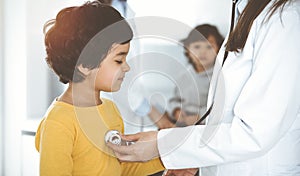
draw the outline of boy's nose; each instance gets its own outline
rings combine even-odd
[[[128,72],[130,69],[130,67],[127,62],[123,65],[123,70],[124,72]]]

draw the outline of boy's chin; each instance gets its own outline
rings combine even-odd
[[[116,87],[112,88],[110,92],[116,92],[120,90],[121,86]]]

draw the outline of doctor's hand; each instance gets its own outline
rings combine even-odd
[[[140,161],[145,162],[159,156],[159,154],[157,146],[157,131],[151,131],[149,132],[143,132],[135,134],[129,135],[122,135],[122,140],[131,141],[135,142],[134,144],[127,146],[113,145],[115,144],[109,143],[107,144],[114,152],[117,158],[122,161]]]
[[[173,169],[167,170],[165,171],[162,176],[195,176],[196,172],[197,174],[198,168],[191,168],[189,169],[181,169],[171,170]]]

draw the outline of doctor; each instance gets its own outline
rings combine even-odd
[[[208,106],[213,105],[206,125],[198,125],[181,128],[165,129],[158,132],[146,132],[133,135],[123,136],[124,139],[137,141],[133,146],[117,146],[109,144],[119,159],[127,161],[146,161],[159,156],[166,169],[201,168],[201,174],[205,176],[289,176],[300,175],[300,47],[299,43],[300,29],[300,0],[240,0],[233,9],[236,16],[236,24],[218,55],[208,99]],[[227,57],[223,57],[225,50],[229,52]],[[227,61],[221,66],[224,59]]]

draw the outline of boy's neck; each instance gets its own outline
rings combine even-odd
[[[69,83],[69,85],[67,89],[65,91],[58,99],[60,101],[67,102],[65,103],[71,104],[75,106],[84,107],[98,106],[98,105],[102,104],[102,102],[100,98],[100,92],[95,91],[86,87],[87,86],[81,86],[81,84],[79,83]]]

